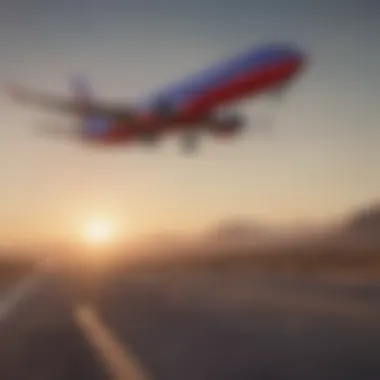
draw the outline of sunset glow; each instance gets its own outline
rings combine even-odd
[[[83,233],[83,238],[86,243],[93,245],[103,245],[112,242],[113,234],[113,228],[110,222],[104,219],[94,219],[89,221],[88,221],[84,228]]]

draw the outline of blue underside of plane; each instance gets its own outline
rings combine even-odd
[[[148,111],[155,108],[158,104],[163,102],[168,104],[172,107],[178,107],[182,102],[186,102],[207,91],[237,77],[253,71],[263,69],[267,66],[272,64],[290,59],[302,59],[303,54],[293,46],[288,44],[276,44],[274,45],[266,45],[259,48],[256,46],[235,57],[225,60],[209,67],[177,83],[171,85],[154,93],[138,102],[137,107],[139,110]]]

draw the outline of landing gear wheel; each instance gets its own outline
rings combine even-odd
[[[187,134],[183,136],[182,144],[183,152],[187,154],[191,154],[195,152],[197,150],[198,146],[198,137],[196,134],[192,133],[191,134]]]

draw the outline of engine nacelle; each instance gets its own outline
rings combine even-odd
[[[157,145],[160,141],[160,137],[158,134],[154,133],[142,133],[141,135],[140,133],[139,139],[140,143],[146,146],[153,146]]]
[[[227,136],[225,137],[233,136],[241,132],[245,124],[245,119],[239,115],[233,114],[231,115],[224,115],[218,116],[211,121],[211,133],[216,136],[222,136],[220,137]]]

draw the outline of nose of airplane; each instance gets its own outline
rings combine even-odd
[[[278,49],[280,56],[284,58],[284,59],[288,59],[290,58],[294,63],[295,61],[295,68],[298,72],[299,69],[305,68],[305,67],[309,61],[309,59],[308,55],[305,50],[301,48],[301,47],[294,43],[284,43],[280,45],[279,45]]]

